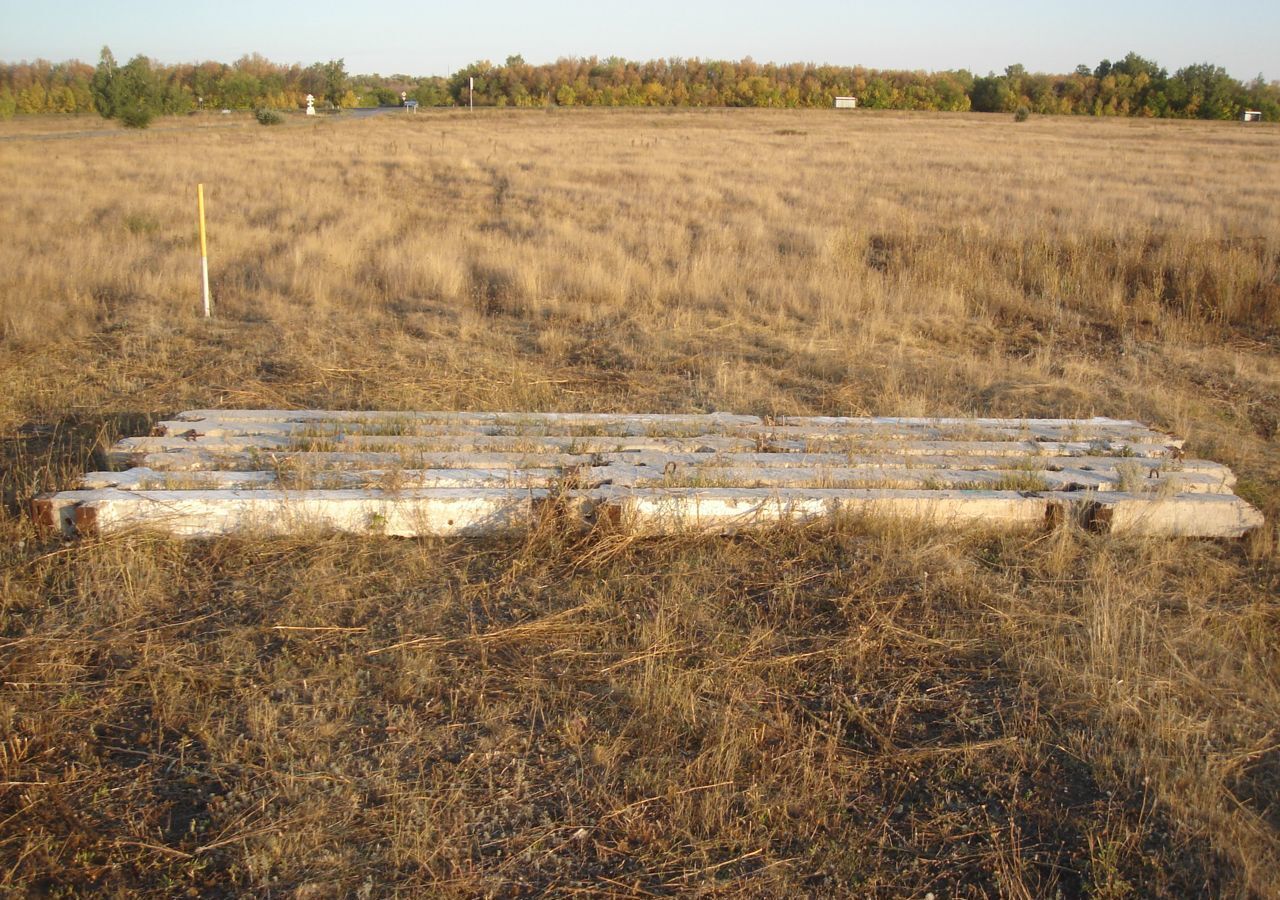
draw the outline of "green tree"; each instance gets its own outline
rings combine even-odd
[[[1246,98],[1249,108],[1261,111],[1266,121],[1280,121],[1280,82],[1267,83],[1260,74],[1246,86]],[[0,118],[4,115],[0,108]]]
[[[321,65],[321,73],[323,77],[323,98],[336,108],[341,108],[346,100],[348,92],[348,76],[346,71],[344,58],[335,59]]]
[[[869,80],[862,94],[862,105],[871,109],[887,109],[893,106],[893,87],[885,78],[877,76]]]
[[[109,47],[105,46],[101,50],[99,63],[91,80],[90,87],[94,105],[101,116],[108,119],[116,118],[123,104],[121,98],[122,84],[119,74],[119,68]]]
[[[981,112],[999,112],[1006,111],[1011,104],[1014,96],[1003,76],[989,75],[985,77],[975,78],[971,95],[971,106],[974,111]]]
[[[323,65],[316,62],[301,72],[299,80],[299,90],[303,95],[310,94],[316,98],[323,99],[326,87],[326,79]]]
[[[241,109],[249,109],[257,106],[263,93],[260,80],[250,73],[244,71],[232,70],[223,81],[221,86],[222,102],[226,108]]]
[[[122,67],[118,66],[109,48],[103,47],[99,64],[92,80],[91,87],[95,107],[104,118],[118,118],[131,127],[145,127],[155,115],[162,111],[164,87],[147,57],[140,55],[135,57]]]
[[[1239,114],[1240,104],[1239,100],[1244,94],[1243,86],[1229,76],[1223,68],[1207,63],[1190,65],[1178,71],[1171,80],[1182,88],[1177,94],[1181,102],[1181,110],[1186,116],[1207,119],[1232,119]]]
[[[163,97],[163,86],[149,59],[140,55],[135,57],[119,70],[119,77],[122,83],[123,97],[126,109],[137,110],[144,110],[153,115],[161,113]]]
[[[185,114],[196,108],[196,96],[189,85],[174,74],[160,88],[160,108],[163,113],[169,115]]]
[[[446,85],[441,78],[428,78],[420,81],[417,88],[411,92],[411,97],[417,100],[422,107],[446,106],[452,103]]]
[[[489,105],[497,99],[491,94],[493,76],[499,73],[489,60],[479,60],[455,72],[448,80],[448,92],[456,104],[462,106],[468,105],[470,94],[470,79],[475,78],[474,98],[476,105]]]
[[[1005,81],[1006,85],[1015,98],[1021,98],[1025,92],[1024,83],[1027,79],[1028,75],[1024,65],[1020,64],[1013,64],[1006,67],[1005,74]]]
[[[0,120],[12,118],[16,111],[16,99],[6,84],[5,86],[0,86]]]

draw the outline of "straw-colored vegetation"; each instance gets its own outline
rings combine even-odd
[[[191,542],[135,534],[69,546],[35,532],[19,510],[28,496],[97,466],[95,449],[186,407],[243,406],[856,414],[1106,415],[1141,419],[1188,438],[1187,452],[1233,466],[1242,496],[1280,513],[1280,132],[1229,124],[736,111],[655,113],[423,113],[352,122],[229,123],[191,129],[163,121],[148,133],[33,140],[31,120],[0,146],[0,487],[0,888],[19,893],[326,896],[716,893],[735,895],[1275,896],[1280,893],[1280,576],[1273,530],[1242,543],[1144,542],[1071,532],[993,536],[853,521],[730,539],[637,539],[619,530],[566,536],[553,520],[526,538],[487,542],[333,538]],[[207,184],[216,319],[199,321],[193,215],[195,182]]]

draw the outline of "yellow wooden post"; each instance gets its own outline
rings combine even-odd
[[[208,270],[204,196],[203,183],[197,185],[199,229],[203,290],[202,294],[204,316],[208,318],[211,314],[211,305]]]

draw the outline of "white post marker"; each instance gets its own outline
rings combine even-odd
[[[211,316],[211,303],[208,268],[204,197],[203,184],[199,183],[197,189],[200,248],[201,254],[203,314],[207,318]]]
[[[474,110],[474,78],[472,75],[469,79],[469,106],[472,111]]]

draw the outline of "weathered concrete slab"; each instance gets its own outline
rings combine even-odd
[[[617,464],[592,470],[594,480],[632,486],[772,487],[863,487],[929,489],[1003,489],[1027,491],[1132,491],[1146,493],[1230,493],[1226,477],[1215,473],[1185,472],[1162,472],[1155,467],[1136,470],[1108,468],[1086,470],[1076,467],[1041,469],[986,468],[982,469],[895,466],[859,467],[839,466],[817,467],[748,466],[742,465],[686,467],[661,470],[653,467]]]
[[[614,491],[607,502],[612,517],[641,533],[662,533],[687,531],[710,532],[730,531],[789,521],[799,522],[836,515],[906,517],[943,525],[981,524],[990,527],[1037,526],[1046,522],[1048,506],[1046,499],[1012,492],[974,491],[886,490],[673,488]]]
[[[1092,528],[1144,535],[1235,537],[1263,524],[1258,512],[1230,492],[1236,478],[1221,464],[1184,458],[1181,441],[1134,421],[1105,419],[1021,419],[760,417],[725,415],[661,415],[240,410],[192,410],[159,424],[151,436],[123,439],[108,452],[108,461],[124,471],[88,473],[79,489],[35,498],[31,512],[42,526],[76,535],[148,527],[183,536],[212,536],[240,531],[279,535],[313,528],[399,535],[476,534],[526,526],[554,508],[557,524],[588,527],[604,516],[642,532],[731,530],[837,514],[908,517],[943,524],[1020,527],[1075,520]]]
[[[569,434],[607,436],[689,437],[714,433],[748,438],[761,442],[771,440],[829,440],[849,438],[892,440],[950,440],[1098,442],[1181,445],[1180,441],[1135,422],[1108,419],[1066,420],[859,418],[819,418],[787,417],[765,422],[756,417],[720,415],[653,415],[480,413],[476,414],[421,413],[369,413],[258,411],[195,411],[155,425],[154,436],[229,437],[250,435],[319,438],[342,435],[389,436],[475,435],[538,436]]]
[[[492,468],[570,467],[591,464],[596,457],[590,454],[425,452],[414,450],[392,452],[229,451],[186,449],[151,452],[127,452],[114,447],[106,453],[108,463],[116,466],[144,468],[168,472],[191,472],[218,468],[235,471],[249,471],[266,467],[277,471],[295,469],[306,471],[335,470],[347,468],[453,468],[473,466]]]
[[[994,470],[1017,473],[1078,471],[1116,478],[1123,471],[1156,485],[1163,476],[1191,476],[1189,483],[1220,484],[1228,490],[1235,484],[1235,475],[1223,465],[1204,460],[1096,457],[1067,460],[1049,457],[1021,458],[1015,457],[829,453],[679,453],[641,450],[602,454],[425,452],[417,450],[398,452],[223,451],[187,449],[138,453],[113,450],[107,454],[112,465],[172,473],[188,473],[218,469],[240,472],[265,469],[296,474],[321,473],[346,469],[519,468],[557,468],[562,470],[608,465],[647,467],[659,472],[715,467],[750,466],[773,468],[845,467],[874,471],[884,469],[949,469]]]
[[[546,424],[578,428],[592,428],[623,424],[670,429],[702,428],[713,432],[732,425],[761,425],[764,421],[758,417],[723,413],[695,414],[534,413],[520,412],[378,411],[310,410],[190,410],[161,425],[177,425],[180,432],[200,423],[327,423],[369,424],[385,427],[403,424],[486,425],[524,426]]]
[[[218,454],[256,450],[262,453],[299,451],[304,452],[389,452],[390,447],[398,451],[504,453],[593,453],[639,451],[665,451],[682,453],[750,451],[757,447],[756,441],[716,434],[684,438],[677,437],[496,435],[469,434],[449,435],[381,435],[351,434],[291,436],[285,435],[240,435],[210,436],[199,434],[190,436],[126,438],[118,442],[109,453],[110,460],[132,460],[146,454],[195,450]]]
[[[275,536],[314,530],[406,536],[490,534],[529,526],[537,502],[550,496],[546,490],[477,488],[461,489],[434,488],[395,492],[360,490],[277,491],[267,490],[122,491],[111,489],[62,493],[51,499],[57,521],[66,523],[70,507],[76,535],[84,536],[133,529],[161,530],[178,537],[212,537],[240,532]]]
[[[1178,448],[1162,443],[1144,443],[1108,440],[1078,441],[967,441],[913,440],[848,437],[838,435],[819,439],[780,439],[757,444],[757,449],[778,453],[795,452],[832,452],[838,449],[857,454],[883,454],[892,452],[904,455],[932,455],[945,456],[980,455],[1025,458],[1111,456],[1150,458],[1172,458],[1178,455]]]
[[[833,437],[808,439],[755,439],[714,434],[685,437],[494,435],[472,434],[448,435],[377,435],[355,434],[311,435],[235,435],[213,436],[201,434],[188,436],[123,438],[109,452],[110,460],[132,461],[153,453],[175,453],[192,450],[218,454],[256,450],[261,453],[300,452],[383,452],[396,451],[506,453],[619,453],[635,451],[690,453],[762,452],[779,453],[843,452],[863,455],[895,453],[903,455],[1035,457],[1133,457],[1153,459],[1176,458],[1181,452],[1171,445],[1117,441],[955,441]]]
[[[569,503],[556,511],[585,527],[602,516],[641,533],[724,532],[836,515],[907,517],[936,525],[978,525],[995,528],[1040,526],[1072,519],[1097,530],[1151,536],[1239,537],[1264,523],[1261,514],[1235,495],[1199,494],[1160,498],[1119,493],[807,488],[604,488],[557,493]],[[367,490],[247,490],[125,491],[106,489],[62,493],[37,500],[37,516],[43,525],[82,536],[131,529],[161,530],[179,537],[211,537],[239,532],[279,535],[315,529],[406,536],[483,534],[528,527],[552,492],[544,489],[414,488],[401,491]]]
[[[1041,455],[1022,457],[998,456],[917,454],[908,447],[899,452],[873,453],[767,453],[689,454],[635,451],[630,453],[608,453],[598,456],[603,463],[657,468],[727,466],[737,465],[782,468],[839,467],[875,469],[899,468],[982,469],[1009,471],[1066,471],[1067,467],[1084,472],[1115,473],[1123,470],[1137,473],[1144,478],[1171,473],[1193,473],[1207,475],[1229,487],[1235,485],[1235,476],[1228,468],[1216,462],[1190,459],[1098,456],[1062,459]]]
[[[407,488],[548,487],[562,480],[565,473],[559,468],[497,468],[489,469],[445,468],[420,470],[391,468],[366,470],[320,469],[313,471],[202,471],[175,473],[134,467],[123,472],[93,472],[82,476],[79,487],[83,490],[112,488],[123,491],[152,490],[353,489],[399,490]]]
[[[1051,428],[1077,430],[1118,428],[1151,434],[1157,434],[1142,422],[1101,417],[1084,418],[948,417],[867,417],[785,416],[769,418],[725,413],[694,414],[521,412],[394,411],[249,409],[198,409],[180,413],[172,421],[186,427],[193,423],[215,421],[249,423],[295,422],[299,423],[340,422],[359,424],[418,422],[454,425],[490,424],[521,425],[563,424],[578,427],[638,423],[658,429],[705,427],[718,430],[733,426],[812,426],[824,428],[862,427],[987,429],[1004,428],[1032,430]]]
[[[1164,494],[1189,493],[1230,493],[1230,472],[1162,471],[1157,467],[1020,469],[1006,467],[968,468],[888,465],[866,466],[787,466],[730,464],[726,465],[632,465],[621,461],[592,466],[589,459],[575,465],[539,467],[449,468],[414,469],[400,468],[362,469],[285,467],[279,470],[205,470],[188,472],[133,468],[120,472],[92,472],[80,477],[79,489],[158,490],[222,489],[396,489],[412,487],[549,487],[572,479],[577,486],[755,487],[985,489],[1016,489],[1024,491],[1123,491]]]
[[[1239,538],[1265,521],[1258,511],[1235,495],[1186,495],[1153,499],[1147,495],[966,490],[701,489],[671,488],[608,492],[602,502],[614,518],[641,532],[725,531],[840,514],[873,517],[910,518],[937,525],[980,525],[984,527],[1037,526],[1073,519],[1099,531],[1159,537],[1202,537]]]
[[[1263,525],[1265,520],[1261,513],[1241,498],[1231,494],[1180,495],[1171,497],[1099,494],[1092,502],[1091,520],[1094,527],[1114,533],[1170,537],[1204,537],[1238,538]]]

